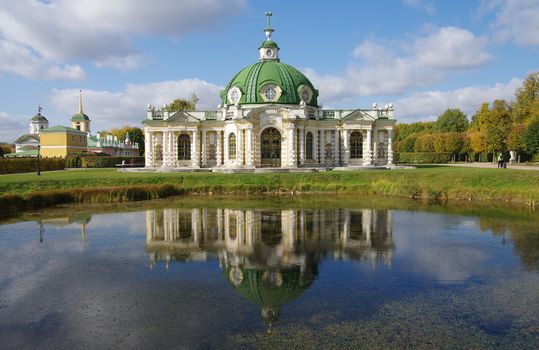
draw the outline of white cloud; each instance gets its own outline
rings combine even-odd
[[[133,41],[134,37],[161,35],[177,39],[190,32],[205,30],[218,24],[244,7],[244,0],[163,0],[157,1],[135,0],[54,0],[48,1],[22,0],[16,1],[0,0],[0,38],[11,44],[27,50],[26,54],[35,59],[39,58],[56,64],[78,60],[88,60],[100,67],[107,66],[124,69],[135,69],[148,62],[134,45]]]
[[[492,12],[495,12],[495,18],[492,24],[496,38],[502,41],[512,40],[521,46],[535,46],[539,45],[539,0],[491,0],[482,2],[479,11],[481,15]]]
[[[79,65],[59,65],[53,64],[34,54],[27,48],[18,44],[0,39],[0,72],[4,72],[16,74],[30,79],[47,80],[55,79],[68,80],[79,80],[85,78],[85,73]]]
[[[357,96],[392,95],[401,93],[412,87],[423,87],[442,81],[449,76],[450,71],[470,69],[486,65],[490,60],[490,55],[484,51],[485,45],[485,40],[477,37],[468,30],[454,27],[443,27],[434,29],[424,37],[415,38],[412,42],[398,46],[383,42],[379,43],[371,39],[366,40],[353,50],[352,55],[357,61],[352,61],[343,74],[322,75],[311,69],[306,69],[306,73],[321,91],[321,99],[327,102],[339,101],[350,97]]]
[[[145,112],[148,103],[159,106],[170,103],[177,98],[189,98],[193,92],[200,98],[197,106],[197,110],[215,109],[219,102],[219,95],[220,87],[199,79],[183,79],[185,80],[170,81],[142,84],[127,84],[125,90],[120,92],[89,90],[83,90],[83,101],[84,111],[91,119],[91,130],[95,131],[109,129],[115,127],[120,127],[127,124],[137,126],[141,126],[140,122],[146,117]],[[52,104],[60,115],[65,116],[65,121],[67,125],[70,115],[77,112],[79,89],[66,89],[64,90],[54,90],[51,99]]]
[[[25,119],[13,116],[10,115],[4,112],[0,112],[0,142],[12,142],[16,140],[19,136],[29,131],[29,126],[28,122],[29,118]]]
[[[433,119],[440,115],[448,108],[459,108],[469,115],[474,114],[483,102],[491,102],[496,99],[512,100],[514,97],[515,89],[523,84],[523,79],[514,78],[506,83],[499,83],[489,86],[476,86],[466,87],[448,91],[431,91],[412,94],[411,96],[403,98],[394,103],[398,119],[402,122],[410,122],[428,119]]]
[[[472,68],[484,65],[491,59],[490,55],[484,51],[486,44],[486,40],[482,38],[477,38],[469,31],[464,29],[453,27],[445,27],[426,37],[418,40],[415,44],[416,56],[420,64],[431,67],[446,69],[465,69]]]
[[[418,10],[425,11],[427,14],[432,15],[436,12],[435,7],[433,3],[429,1],[417,0],[402,0],[403,4],[410,7]]]

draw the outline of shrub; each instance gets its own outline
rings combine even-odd
[[[401,152],[394,155],[395,162],[400,164],[407,163],[419,164],[426,163],[446,163],[450,161],[452,153],[444,152],[416,152],[412,153],[408,152]]]
[[[37,158],[2,158],[0,161],[0,174],[8,174],[30,172],[37,172]],[[66,166],[66,162],[64,158],[40,158],[40,171],[63,170]]]

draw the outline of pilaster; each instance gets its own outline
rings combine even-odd
[[[217,136],[216,134],[217,139],[217,143],[216,158],[217,158],[216,163],[217,166],[221,166],[222,164],[223,145],[222,144],[222,131],[217,131]]]
[[[191,155],[192,167],[196,168],[200,167],[199,155],[198,144],[199,146],[198,135],[198,130],[193,130],[192,133]]]
[[[300,161],[300,165],[302,165],[303,166],[305,162],[305,133],[303,128],[299,129],[299,150],[300,154],[299,155]]]
[[[251,127],[246,130],[247,135],[246,150],[247,154],[246,165],[249,167],[254,167],[254,157],[253,132],[253,128]]]
[[[295,130],[296,130],[293,126],[288,129],[288,151],[289,149],[288,156],[288,167],[297,167],[296,158],[296,143]]]

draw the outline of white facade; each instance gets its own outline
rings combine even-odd
[[[146,167],[175,168],[179,167],[206,168],[224,167],[231,168],[282,167],[280,168],[393,165],[393,154],[391,146],[394,121],[392,107],[354,110],[326,110],[304,106],[278,105],[240,105],[213,111],[203,111],[170,113],[165,108],[157,109],[149,105],[144,129],[146,144]]]

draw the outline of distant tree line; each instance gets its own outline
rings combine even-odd
[[[408,124],[396,124],[393,148],[396,153],[420,153],[424,152],[439,153],[452,153],[452,161],[465,160],[487,161],[495,159],[497,154],[503,153],[507,159],[511,154],[518,162],[523,157],[527,159],[539,159],[539,71],[527,76],[522,86],[516,89],[514,101],[496,100],[491,103],[485,101],[469,121],[467,115],[457,108],[447,110],[434,122],[420,122]]]

